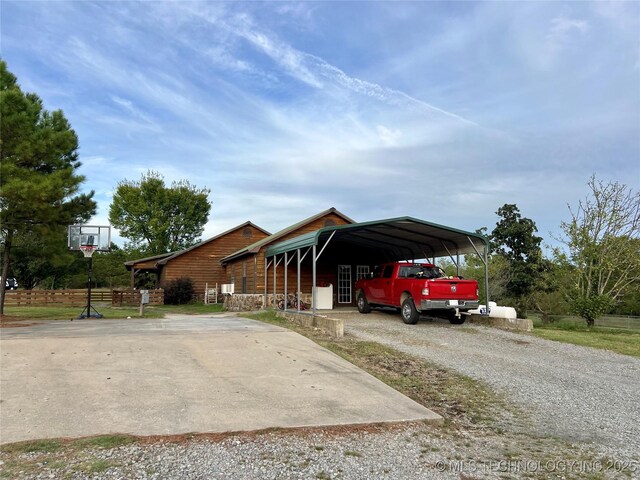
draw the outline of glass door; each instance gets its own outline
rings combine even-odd
[[[351,269],[351,265],[338,265],[338,283],[337,302],[340,304],[352,304],[352,292]]]

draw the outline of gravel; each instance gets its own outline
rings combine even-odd
[[[582,478],[579,469],[603,469],[599,464],[590,463],[575,467],[556,460],[533,461],[506,459],[504,439],[494,436],[474,436],[458,432],[454,435],[439,428],[416,424],[405,425],[337,432],[327,429],[317,429],[310,433],[292,433],[238,434],[219,441],[196,440],[174,443],[135,444],[109,449],[88,449],[71,456],[62,452],[43,461],[43,454],[23,454],[21,460],[37,462],[36,472],[29,472],[29,468],[11,472],[10,478],[37,480],[53,478],[106,480],[111,479],[167,480],[302,479],[344,479],[353,480],[384,479],[404,480],[502,478],[521,478],[525,473],[538,474],[537,478]],[[633,478],[637,466],[633,465],[627,468]],[[589,451],[575,450],[580,454],[591,455]],[[615,478],[615,475],[607,474],[602,478]]]
[[[505,331],[478,325],[454,326],[439,320],[424,320],[413,326],[403,324],[398,315],[375,312],[365,317],[357,314],[343,316],[345,323],[345,332],[361,339],[385,344],[403,352],[417,356],[486,383],[529,413],[536,434],[556,436],[571,441],[579,441],[595,443],[613,452],[617,458],[630,458],[640,453],[640,359],[611,352],[541,339],[532,335]]]

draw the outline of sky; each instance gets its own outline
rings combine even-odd
[[[407,216],[470,231],[497,224],[496,210],[505,203],[516,204],[522,215],[535,221],[546,243],[554,244],[561,222],[570,219],[567,205],[576,206],[588,193],[587,181],[591,175],[640,189],[640,2],[236,2],[15,2],[1,1],[0,55],[25,91],[38,93],[48,110],[62,109],[79,137],[84,191],[94,190],[99,209],[92,224],[108,224],[108,210],[118,181],[137,180],[150,169],[162,173],[167,183],[185,179],[200,188],[209,188],[212,207],[202,238],[213,236],[248,220],[272,233],[333,206],[357,222]],[[116,230],[113,240],[123,243]]]

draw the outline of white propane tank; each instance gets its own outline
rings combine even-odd
[[[512,307],[503,306],[499,306],[494,302],[489,301],[489,306],[490,309],[489,313],[489,317],[511,319],[516,319],[517,317],[516,310]],[[469,310],[469,313],[476,314],[484,314],[487,305],[480,305],[479,309]]]
[[[489,317],[501,318],[510,319],[517,319],[517,314],[515,308],[511,307],[501,306],[490,307]]]

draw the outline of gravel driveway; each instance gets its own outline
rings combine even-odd
[[[573,441],[595,442],[618,456],[629,458],[640,453],[640,359],[611,352],[546,340],[526,334],[514,333],[477,325],[454,326],[439,320],[422,319],[416,326],[404,325],[398,315],[381,312],[374,312],[366,316],[355,313],[341,316],[345,321],[345,332],[364,340],[382,343],[412,355],[418,356],[486,383],[530,413],[534,431]]]

